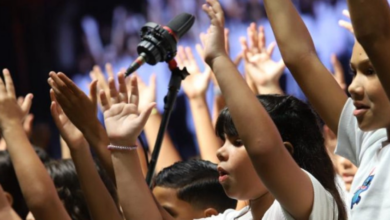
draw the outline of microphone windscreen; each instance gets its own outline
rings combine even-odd
[[[178,15],[170,21],[167,25],[167,27],[168,27],[174,32],[178,39],[180,39],[192,26],[194,24],[195,18],[193,15],[187,13],[183,13]]]

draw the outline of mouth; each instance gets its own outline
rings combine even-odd
[[[370,108],[370,107],[359,102],[354,102],[355,110],[354,109],[353,114],[356,118],[357,117],[364,115]]]
[[[344,182],[349,184],[352,183],[353,179],[354,179],[354,175],[350,174],[342,174],[342,178]]]
[[[228,172],[223,169],[224,168],[219,167],[217,168],[219,175],[219,182],[221,183],[225,181],[226,181],[226,180],[228,177]]]

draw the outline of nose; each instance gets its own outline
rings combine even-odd
[[[348,86],[348,91],[350,94],[352,99],[355,100],[359,100],[363,99],[364,95],[364,87],[362,86],[361,79],[362,78],[361,74],[357,73],[355,77],[353,79],[349,87]]]
[[[353,164],[347,159],[343,157],[340,156],[338,159],[339,159],[339,162],[343,167],[345,169],[351,168]]]
[[[229,160],[228,159],[228,154],[226,150],[226,142],[223,146],[218,149],[216,155],[218,159],[220,162],[225,161]]]

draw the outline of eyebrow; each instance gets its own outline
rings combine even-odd
[[[359,65],[368,65],[366,64],[372,65],[370,60],[368,59],[370,58],[367,58],[359,62]],[[353,68],[351,69],[355,68],[356,65],[352,62],[350,62],[350,68]]]

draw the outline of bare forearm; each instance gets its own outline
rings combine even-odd
[[[156,165],[156,171],[157,173],[161,170],[175,163],[176,162],[181,161],[181,158],[172,141],[170,137],[166,131],[164,135],[160,152],[160,155]],[[150,116],[147,123],[146,124],[144,129],[147,140],[149,144],[150,151],[152,152],[154,149],[157,136],[161,122],[161,114],[157,113]]]
[[[114,151],[112,154],[112,160],[113,160],[117,183],[119,200],[125,216],[126,220],[139,219],[155,219],[157,220],[162,219],[160,212],[147,185],[142,173],[137,153],[136,151]]]
[[[265,110],[245,82],[228,56],[221,56],[213,60],[213,61],[210,65],[218,80],[221,89],[224,95],[226,103],[232,116],[234,124],[240,133],[240,137],[244,142],[248,152],[253,155],[261,154],[274,148],[273,140],[278,140],[280,137],[275,126]],[[259,134],[263,134],[261,133],[274,135],[274,137],[262,138],[264,139],[259,138]],[[253,115],[259,116],[254,121]]]
[[[348,4],[352,23],[355,35],[357,39],[363,46],[366,44],[370,44],[374,42],[380,38],[390,38],[390,12],[388,2],[385,0],[348,0]]]
[[[97,171],[91,154],[87,143],[85,146],[80,148],[76,150],[72,150],[71,153],[76,169],[80,183],[82,189],[90,212],[93,220],[103,220],[107,219],[120,220],[122,219],[118,209],[114,201],[103,182],[99,175]]]
[[[319,59],[317,55],[310,35],[305,25],[290,0],[264,0],[267,13],[270,19],[271,25],[273,30],[284,61],[310,102],[323,119],[336,134],[337,132],[339,119],[347,97],[336,81]]]
[[[37,219],[51,219],[55,216],[56,219],[70,219],[60,201],[53,183],[45,168],[29,142],[24,130],[20,124],[16,124],[8,129],[3,129],[3,136],[7,144],[7,147],[11,157],[18,180],[24,197],[29,208]]]
[[[94,149],[103,167],[114,183],[115,183],[115,176],[113,168],[112,161],[110,153],[107,149],[107,147],[110,143],[109,139],[105,130],[101,124],[97,122],[93,129],[89,130],[82,130],[84,136],[92,149]]]
[[[194,122],[196,134],[200,152],[201,159],[210,161],[214,163],[218,163],[218,158],[216,157],[216,153],[219,147],[220,147],[220,143],[218,138],[215,134],[211,119],[205,98],[206,97],[199,97],[197,98],[190,99],[190,106]]]
[[[279,47],[280,51],[287,66],[291,63],[296,64],[295,61],[308,54],[312,53],[316,53],[314,45],[309,33],[304,23],[291,1],[292,0],[264,0],[264,4],[266,9],[267,15],[269,19]]]

